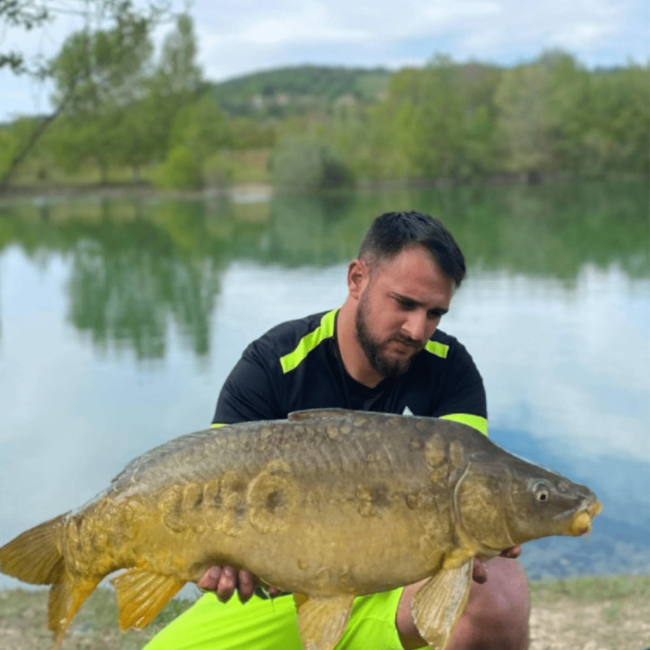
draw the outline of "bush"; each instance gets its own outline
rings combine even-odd
[[[329,188],[354,186],[354,181],[352,173],[327,143],[308,137],[290,137],[281,141],[274,151],[270,161],[271,173],[273,184],[281,188],[292,189],[313,190]]]
[[[203,186],[203,181],[202,174],[197,161],[191,150],[185,145],[180,144],[170,150],[164,162],[156,179],[156,184],[166,189],[190,190],[201,189]]]

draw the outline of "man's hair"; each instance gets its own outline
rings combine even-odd
[[[418,245],[423,246],[431,255],[443,273],[454,281],[458,288],[466,274],[465,260],[462,252],[453,237],[440,220],[427,214],[412,211],[410,212],[393,212],[382,214],[373,221],[361,244],[358,257],[367,263],[372,271],[374,266],[382,262],[391,260],[404,249]]]

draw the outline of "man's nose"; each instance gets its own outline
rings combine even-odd
[[[428,338],[427,326],[428,328],[427,316],[425,311],[416,310],[410,313],[402,328],[404,334],[415,341],[421,342]]]

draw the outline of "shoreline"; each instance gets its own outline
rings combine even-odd
[[[319,195],[337,194],[343,192],[386,191],[405,189],[433,189],[475,186],[517,186],[532,187],[559,183],[566,184],[581,182],[624,181],[650,181],[644,174],[613,174],[602,177],[588,177],[582,178],[559,175],[552,175],[537,179],[533,183],[520,175],[508,174],[500,174],[494,176],[459,179],[411,179],[361,182],[352,188],[331,188],[313,192],[296,189],[292,191],[284,190],[276,190],[272,184],[267,182],[244,181],[226,186],[211,186],[198,190],[174,190],[159,188],[148,182],[132,183],[32,185],[19,185],[10,187],[0,194],[0,202],[19,199],[60,198],[127,198],[150,199],[186,199],[228,197],[235,201],[247,202],[252,200],[265,201],[277,194],[308,195]]]

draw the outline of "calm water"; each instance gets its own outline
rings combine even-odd
[[[527,188],[493,188],[370,194],[316,198],[275,198],[271,202],[191,201],[24,202],[0,206],[0,544],[35,524],[81,504],[99,492],[130,459],[159,443],[209,424],[221,384],[249,341],[280,321],[342,304],[345,296],[346,261],[354,256],[361,236],[374,215],[393,209],[418,209],[442,216],[461,244],[469,261],[469,276],[440,327],[462,339],[484,375],[488,396],[491,437],[505,448],[591,486],[605,508],[588,539],[549,539],[526,545],[522,559],[530,576],[650,572],[650,302],[648,186],[640,183],[596,184]],[[2,577],[0,587],[16,586],[18,582]]]

